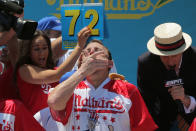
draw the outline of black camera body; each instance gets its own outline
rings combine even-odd
[[[30,20],[24,20],[21,18],[16,17],[14,14],[18,14],[19,15],[23,13],[24,3],[24,1],[22,0],[0,0],[0,32],[4,31],[8,31],[12,28],[14,29],[16,33],[18,38],[20,39],[24,39],[26,40],[31,39],[37,27],[37,22]]]

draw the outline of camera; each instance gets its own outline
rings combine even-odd
[[[21,18],[16,17],[14,14],[22,15],[24,6],[24,1],[22,0],[0,0],[0,32],[7,31],[8,31],[12,28],[14,29],[16,33],[18,38],[26,40],[31,39],[36,29],[38,24],[35,21],[31,20],[24,20]]]

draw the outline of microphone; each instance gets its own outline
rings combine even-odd
[[[170,88],[174,86],[178,86],[183,85],[183,80],[177,76],[175,70],[174,69],[170,69],[168,72],[167,77],[167,81],[165,83],[165,87]],[[176,100],[175,101],[176,105],[177,103],[178,112],[180,113],[184,113],[184,108],[182,102],[178,99]]]

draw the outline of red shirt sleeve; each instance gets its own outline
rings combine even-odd
[[[56,111],[50,108],[50,111],[53,118],[55,120],[63,123],[64,125],[67,124],[69,118],[72,110],[73,104],[73,94],[67,103],[65,109],[60,111]]]
[[[131,108],[129,112],[130,120],[131,130],[134,131],[153,131],[157,129],[158,127],[153,120],[145,104],[143,99],[140,94],[139,90],[134,86],[134,88],[132,87],[129,91],[129,95],[132,102],[132,104]]]

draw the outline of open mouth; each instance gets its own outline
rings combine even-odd
[[[44,56],[43,58],[39,58],[39,60],[38,60],[40,65],[45,65],[46,61],[46,58]]]

